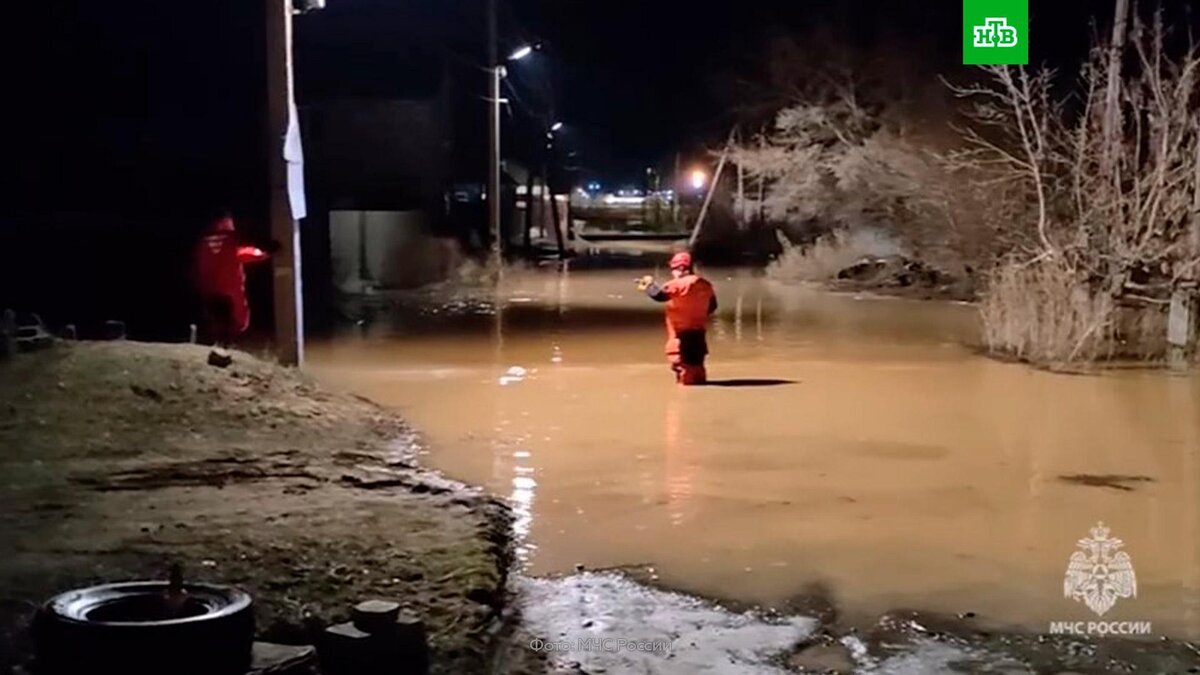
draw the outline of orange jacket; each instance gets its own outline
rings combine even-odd
[[[666,302],[666,323],[669,336],[673,337],[680,331],[706,330],[709,315],[717,309],[715,291],[711,283],[698,275],[689,274],[679,278],[668,281],[660,287],[648,289],[648,293],[653,299]]]

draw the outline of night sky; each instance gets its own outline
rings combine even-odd
[[[10,3],[0,24],[0,57],[6,100],[0,137],[0,306],[67,307],[62,313],[188,315],[175,301],[188,291],[181,260],[214,211],[229,207],[251,239],[265,234],[265,78],[262,3],[255,0],[207,0],[198,4],[169,0],[40,0]],[[563,180],[601,179],[609,185],[639,185],[647,165],[668,173],[678,150],[688,162],[720,144],[733,123],[770,96],[765,55],[773,40],[789,36],[816,67],[855,54],[875,54],[875,76],[899,76],[937,88],[936,74],[957,77],[974,71],[959,64],[961,1],[905,2],[898,0],[499,0],[502,53],[534,40],[544,48],[531,58],[512,64],[505,94],[513,101],[505,117],[505,156],[516,161],[541,162],[547,124],[565,123],[555,162],[581,169]],[[328,9],[296,18],[296,82],[300,106],[347,98],[427,98],[444,82],[451,82],[455,163],[450,181],[481,181],[485,165],[485,26],[482,0],[328,0]],[[1032,61],[1067,67],[1086,54],[1094,16],[1108,32],[1112,0],[1031,0]],[[1180,0],[1162,1],[1177,32],[1197,24]],[[43,273],[53,284],[27,281]]]
[[[805,44],[821,33],[825,43],[850,52],[874,50],[924,76],[967,72],[959,63],[961,1],[904,2],[893,0],[691,0],[499,0],[502,52],[527,42],[540,41],[543,51],[510,67],[506,154],[528,155],[551,117],[564,122],[563,149],[578,153],[571,161],[609,180],[634,180],[646,165],[667,165],[676,149],[691,153],[718,144],[763,76],[766,49],[774,37],[789,36]],[[58,180],[65,169],[67,184],[85,181],[86,166],[70,160],[81,151],[135,174],[141,165],[183,157],[197,165],[226,161],[232,185],[257,169],[227,158],[253,142],[257,121],[238,122],[248,107],[258,106],[261,3],[248,0],[213,0],[197,5],[156,0],[18,2],[0,28],[0,42],[10,97],[5,143],[26,158],[20,169],[6,168],[27,184]],[[457,139],[470,165],[482,144],[484,33],[483,0],[328,0],[328,9],[298,18],[296,32],[297,85],[301,102],[340,96],[425,96],[436,85],[440,60],[447,62],[458,86]],[[1104,26],[1112,12],[1112,0],[1031,0],[1033,61],[1066,65],[1086,52],[1093,16]],[[79,193],[89,202],[126,200],[125,190],[106,185]],[[1183,27],[1183,0],[1163,0],[1173,20]],[[813,50],[813,62],[827,57],[825,47]],[[207,118],[218,122],[207,127],[192,122]],[[177,132],[192,125],[189,137]]]
[[[698,145],[718,146],[734,120],[732,110],[746,102],[742,95],[762,81],[766,47],[774,37],[790,36],[802,42],[819,34],[849,51],[881,50],[897,62],[931,80],[939,73],[952,77],[972,70],[960,64],[961,0],[918,2],[883,0],[730,1],[640,0],[509,0],[508,28],[518,35],[546,39],[548,52],[541,57],[563,80],[558,94],[563,117],[588,153],[583,163],[592,164],[611,179],[633,180],[644,165],[665,162],[674,150],[695,151]],[[1030,0],[1032,61],[1065,67],[1087,52],[1093,16],[1106,26],[1112,17],[1112,0]],[[1167,0],[1164,5],[1176,21],[1182,19],[1184,2]]]
[[[510,65],[506,94],[513,99],[508,115],[506,154],[521,156],[551,118],[566,123],[562,144],[580,155],[572,161],[608,182],[637,182],[647,164],[668,168],[677,149],[692,156],[719,143],[735,119],[735,110],[767,80],[763,73],[768,47],[775,38],[790,37],[804,44],[817,38],[850,52],[872,51],[930,81],[971,71],[960,63],[961,1],[903,2],[892,0],[807,0],[803,2],[732,0],[499,0],[502,54],[534,41],[543,47],[535,56]],[[338,88],[383,94],[404,87],[404,63],[419,63],[419,54],[447,56],[467,94],[460,138],[468,145],[481,145],[484,139],[469,119],[483,115],[483,6],[481,0],[328,0],[328,9],[301,19],[298,31],[298,75],[302,97]],[[1105,27],[1112,12],[1112,0],[1031,0],[1033,61],[1066,67],[1087,51],[1094,16]],[[1182,19],[1182,0],[1165,0],[1173,19]],[[826,46],[813,47],[813,62],[828,56]],[[329,49],[355,35],[353,48]]]

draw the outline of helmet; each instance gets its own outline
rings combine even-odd
[[[691,269],[693,266],[693,258],[689,252],[684,251],[677,253],[670,259],[669,268],[673,270],[678,269]]]
[[[216,220],[213,224],[211,228],[213,232],[230,233],[235,232],[235,227],[233,219],[227,215]]]

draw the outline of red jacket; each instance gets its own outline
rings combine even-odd
[[[203,297],[221,296],[229,298],[232,308],[233,328],[239,332],[245,331],[249,325],[250,315],[246,297],[244,264],[268,260],[268,254],[256,247],[239,245],[232,218],[222,218],[215,222],[197,244],[194,253],[194,274],[198,292]]]

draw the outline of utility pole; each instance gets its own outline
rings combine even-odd
[[[675,226],[678,227],[680,215],[680,205],[679,200],[683,189],[683,185],[681,179],[681,152],[677,151],[675,158],[672,199],[672,219]]]
[[[285,141],[292,118],[294,95],[292,55],[292,28],[293,0],[266,0],[267,125],[269,198],[268,216],[272,241],[279,243],[279,249],[273,256],[273,294],[275,333],[275,352],[281,364],[303,366],[303,323],[300,261],[301,257],[299,228],[293,214],[289,193],[287,161],[284,154]]]
[[[731,131],[706,194],[700,213],[690,236],[688,245],[689,249],[694,248],[698,239],[712,200],[719,184],[720,179],[733,145],[737,127],[735,126]]]
[[[502,65],[499,60],[498,39],[497,0],[485,0],[487,4],[488,53],[489,65],[489,160],[487,190],[487,207],[489,228],[492,234],[492,258],[499,272],[502,262],[501,184],[501,91]]]

